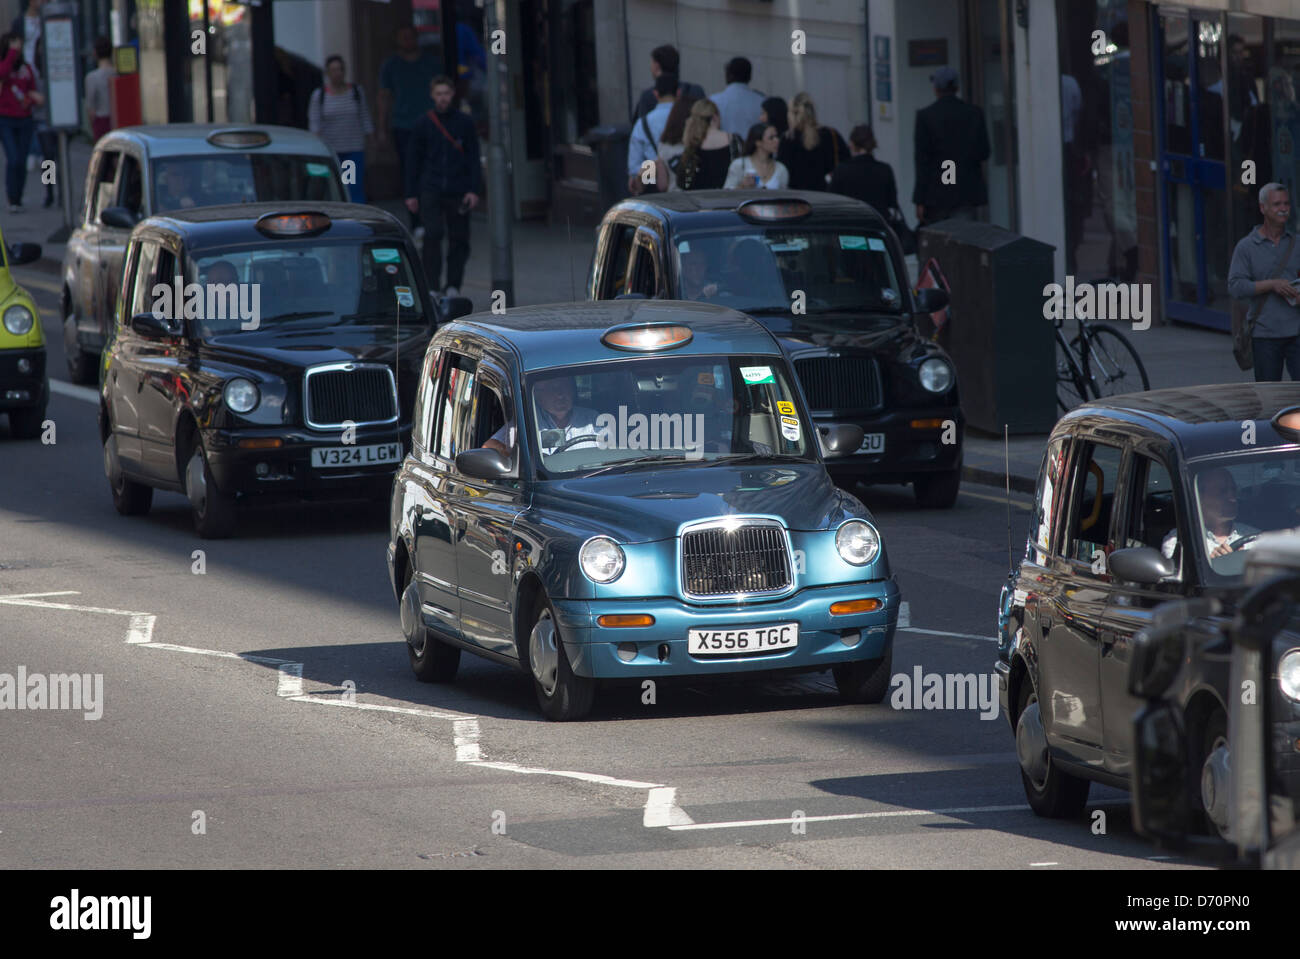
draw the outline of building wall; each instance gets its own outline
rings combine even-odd
[[[1059,280],[1066,275],[1062,120],[1060,95],[1061,85],[1056,9],[1054,0],[1030,0],[1027,29],[1014,25],[1015,84],[1018,140],[1018,203],[1021,234],[1055,246],[1054,271]]]
[[[323,69],[325,58],[336,53],[348,63],[350,79],[357,80],[352,72],[355,66],[352,32],[350,26],[352,0],[313,0],[313,2],[277,2],[272,4],[275,45],[305,58]],[[372,101],[375,93],[365,78],[360,79]]]

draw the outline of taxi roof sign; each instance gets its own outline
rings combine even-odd
[[[214,146],[232,149],[267,146],[271,141],[270,135],[264,131],[253,129],[229,129],[216,131],[207,136],[206,141]]]
[[[331,226],[331,220],[326,214],[318,212],[296,212],[292,213],[268,213],[259,218],[254,226],[264,234],[274,236],[308,236],[323,232]]]
[[[1295,441],[1300,441],[1300,407],[1290,407],[1279,412],[1273,417],[1272,422],[1275,428],[1285,436]]]
[[[614,349],[638,352],[647,352],[678,347],[687,344],[693,337],[693,333],[689,327],[680,324],[662,323],[642,323],[617,326],[610,329],[602,336],[602,342]]]
[[[773,221],[796,220],[809,215],[812,209],[808,201],[800,199],[753,199],[743,203],[736,209],[739,215],[753,221]]]

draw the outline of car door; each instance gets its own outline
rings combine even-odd
[[[140,369],[140,352],[148,342],[132,329],[131,321],[134,314],[152,311],[152,290],[159,247],[155,240],[139,240],[131,248],[128,266],[131,295],[122,303],[115,321],[116,327],[105,372],[110,412],[114,430],[118,436],[118,453],[125,470],[138,475],[145,475],[140,437],[141,380]]]
[[[1123,449],[1120,443],[1088,439],[1078,443],[1069,469],[1069,505],[1061,554],[1051,559],[1051,574],[1044,583],[1044,596],[1039,608],[1043,635],[1038,657],[1040,709],[1053,753],[1088,766],[1101,764],[1103,733],[1098,673],[1099,655],[1099,631],[1111,590],[1104,559],[1114,549],[1110,531]]]
[[[1152,624],[1154,607],[1186,595],[1185,573],[1165,583],[1150,585],[1131,583],[1112,576],[1111,594],[1099,636],[1099,677],[1103,723],[1104,757],[1106,771],[1127,777],[1131,771],[1133,751],[1133,716],[1147,702],[1128,694],[1127,684],[1133,637],[1140,630]],[[1172,479],[1170,452],[1152,444],[1130,450],[1121,481],[1124,494],[1116,542],[1126,547],[1146,546],[1160,551],[1168,542],[1168,533],[1177,531],[1177,542],[1187,542],[1187,510]]]
[[[174,429],[177,404],[186,387],[185,383],[194,346],[187,333],[182,310],[177,309],[174,316],[168,318],[183,332],[163,339],[139,338],[133,355],[136,374],[139,378],[138,407],[142,464],[147,476],[168,482],[179,480],[174,445]],[[164,246],[157,249],[151,285],[173,283],[181,260],[175,251]]]
[[[101,181],[98,187],[99,197],[97,204],[99,217],[97,229],[98,244],[96,257],[98,265],[95,298],[95,330],[102,342],[106,339],[113,319],[120,289],[125,249],[131,233],[130,229],[105,224],[102,219],[103,211],[110,207],[121,206],[126,183],[122,175],[125,155],[113,152],[116,175],[112,183]]]
[[[482,480],[457,475],[451,483],[460,506],[457,548],[457,577],[463,638],[483,648],[514,656],[515,652],[511,605],[512,583],[513,523],[523,508],[519,479]],[[479,448],[500,429],[517,425],[508,376],[499,367],[486,360],[479,364],[473,417],[466,448]],[[513,465],[518,469],[518,432],[515,428]]]
[[[101,233],[106,229],[100,221],[101,212],[113,205],[121,152],[113,149],[104,149],[94,155],[82,235],[82,248],[73,256],[78,282],[77,299],[79,332],[84,343],[93,349],[102,349],[106,339],[106,325],[115,314],[110,308],[105,314],[103,305],[105,268],[100,255]]]

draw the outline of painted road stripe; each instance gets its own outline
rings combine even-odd
[[[136,614],[131,616],[126,642],[130,644],[145,644],[152,642],[152,635],[156,617],[150,614]]]
[[[321,698],[309,694],[291,698],[288,701],[351,708],[366,711],[379,711],[437,719],[454,721],[465,718],[465,714],[452,713],[407,707],[399,707],[342,700]]]
[[[453,741],[458,762],[478,762],[482,759],[479,741],[479,725],[477,719],[462,719],[453,721]]]
[[[650,828],[692,825],[695,821],[676,804],[676,788],[664,786],[652,788],[644,809],[643,826]]]
[[[100,398],[97,390],[84,386],[77,385],[55,379],[50,379],[49,384],[52,392],[90,403],[98,404]]]
[[[0,597],[0,599],[26,599],[52,596],[71,595],[77,595],[79,591],[56,591],[54,592],[33,593],[25,594],[10,594]]]
[[[72,611],[122,615],[130,617],[149,616],[150,614],[118,609],[75,605],[62,603],[52,603],[39,600],[20,599],[11,597],[0,597],[0,604]]]
[[[960,495],[972,497],[997,503],[1005,507],[1007,500],[1005,496],[1000,497],[992,495],[971,492],[963,488],[960,492]],[[1032,504],[1022,502],[1014,498],[1010,501],[1014,507],[1027,511],[1032,511]]]
[[[277,695],[285,698],[303,696],[303,663],[284,663],[278,667],[278,676]]]
[[[1026,804],[956,807],[930,810],[920,809],[906,809],[835,815],[790,817],[760,820],[731,821],[668,826],[670,830],[692,830],[721,829],[817,822],[962,815],[980,813],[996,813],[1030,811],[1031,807]],[[1128,805],[1130,801],[1126,799],[1104,801],[1091,804],[1089,808],[1103,806]]]
[[[956,632],[932,630],[907,626],[909,627],[899,627],[901,630],[920,634],[970,639],[997,642],[997,636],[986,636]]]

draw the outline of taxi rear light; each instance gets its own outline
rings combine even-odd
[[[602,336],[602,342],[615,349],[634,351],[651,351],[674,348],[688,343],[694,337],[691,329],[685,325],[665,324],[637,324],[612,328]]]
[[[1278,431],[1293,440],[1300,440],[1300,407],[1292,407],[1279,412],[1273,419],[1273,424]]]
[[[653,615],[643,614],[606,614],[598,617],[597,622],[601,627],[616,628],[647,627],[653,625],[655,621]]]
[[[859,599],[861,600],[842,601],[831,604],[830,611],[832,615],[845,615],[850,614],[872,612],[881,608],[882,602],[878,599]]]
[[[281,214],[266,214],[257,220],[256,228],[265,235],[278,236],[307,236],[322,232],[330,227],[331,221],[326,214],[314,212],[301,212]]]
[[[909,423],[912,429],[941,429],[945,420],[938,418],[933,419],[921,419],[913,420]]]
[[[246,449],[271,449],[280,448],[283,444],[282,438],[246,438],[238,441],[238,447]]]
[[[239,148],[262,147],[268,145],[272,140],[266,132],[257,130],[221,130],[210,134],[206,139],[209,144],[218,147],[235,149]]]
[[[792,200],[751,200],[741,204],[737,209],[738,214],[749,220],[763,221],[796,220],[811,214],[811,205],[805,200],[790,199]]]

